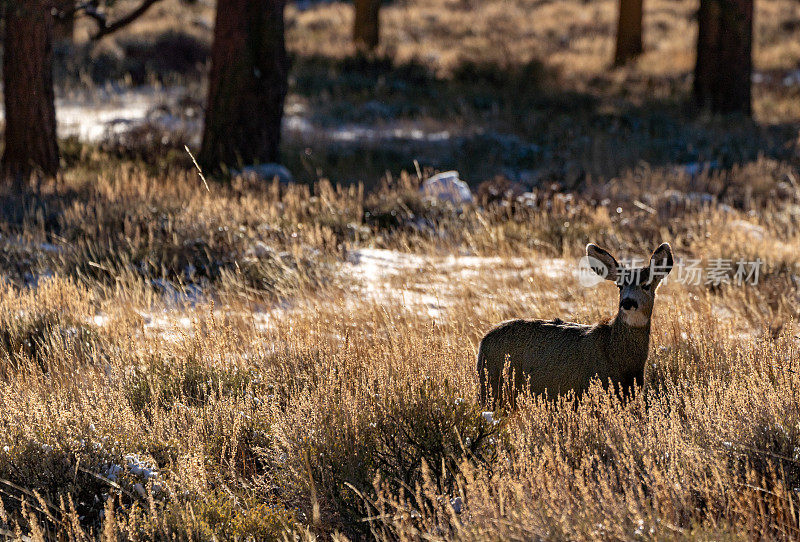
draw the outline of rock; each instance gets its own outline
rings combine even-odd
[[[420,190],[423,195],[452,203],[458,205],[473,202],[473,196],[469,187],[465,182],[460,179],[458,171],[448,171],[433,176],[424,181]]]
[[[281,184],[289,184],[295,182],[291,173],[284,165],[273,163],[267,163],[258,165],[246,166],[240,171],[232,170],[233,176],[238,176],[255,177],[271,183],[276,177]]]

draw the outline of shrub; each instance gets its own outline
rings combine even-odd
[[[330,516],[348,529],[359,528],[364,532],[370,527],[360,519],[372,514],[378,488],[389,489],[395,494],[411,496],[424,483],[432,484],[437,494],[450,499],[457,485],[462,461],[467,460],[477,468],[490,472],[497,457],[497,440],[500,434],[499,424],[484,417],[477,404],[457,397],[451,386],[426,380],[419,384],[408,384],[385,395],[371,397],[353,420],[337,401],[331,401],[322,415],[322,431],[308,440],[297,452],[308,458],[308,466],[313,482],[321,493]]]

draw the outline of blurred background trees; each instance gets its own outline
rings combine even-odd
[[[368,50],[373,50],[378,46],[380,37],[380,0],[354,0],[354,6],[355,12],[354,16],[353,39],[356,47]]]
[[[171,19],[158,27],[159,35],[181,42],[188,35],[201,53],[192,60],[203,82],[193,81],[206,94],[193,106],[205,123],[194,132],[203,135],[198,157],[203,166],[213,171],[278,161],[284,103],[287,95],[289,68],[285,42],[284,0],[225,0],[181,11],[181,2],[169,0],[169,12],[190,13],[202,20],[202,31],[184,34],[177,23],[189,20]],[[329,122],[359,122],[363,119],[389,120],[431,110],[415,79],[400,100],[395,91],[408,81],[396,81],[380,95],[376,92],[359,111],[332,102],[362,86],[370,91],[389,77],[405,78],[404,68],[418,62],[423,70],[430,57],[433,64],[444,58],[462,65],[423,75],[433,94],[448,91],[447,103],[464,103],[477,109],[528,107],[513,86],[515,65],[521,54],[506,66],[497,65],[492,47],[501,28],[473,36],[472,31],[453,28],[454,43],[445,55],[424,50],[428,39],[417,40],[414,53],[390,58],[399,38],[402,48],[417,38],[416,29],[392,30],[383,37],[391,41],[382,60],[368,55],[360,66],[346,64],[345,58],[363,51],[374,51],[381,41],[381,0],[354,0],[352,4],[318,5],[309,0],[291,11],[292,25],[314,10],[353,10],[353,27],[340,30],[342,49],[323,59],[302,52],[300,64],[325,73],[298,72],[304,92],[302,108],[326,108],[337,117]],[[79,40],[97,42],[144,16],[160,0],[8,0],[3,3],[5,14],[5,71],[6,141],[2,161],[4,171],[24,176],[36,171],[52,176],[59,168],[52,71],[54,43],[70,42],[78,18]],[[751,89],[753,21],[753,0],[701,0],[698,15],[697,57],[693,77],[677,82],[681,100],[692,101],[701,112],[751,114]],[[643,0],[618,0],[618,13],[612,12],[613,1],[594,13],[609,14],[602,28],[609,27],[617,16],[616,34],[602,37],[615,40],[613,63],[617,67],[638,58],[643,50]],[[156,42],[122,33],[128,42],[111,39],[96,48],[109,56],[133,50],[141,67],[142,59],[158,55]],[[467,0],[457,5],[444,3],[437,14],[426,16],[451,21],[480,11]],[[559,37],[561,49],[586,50],[593,47],[574,47],[565,40],[596,40],[597,28],[583,34],[579,24]],[[124,66],[125,58],[115,76],[143,85],[149,74],[143,66],[135,72]],[[640,67],[635,65],[610,75],[618,79],[620,88],[637,83],[623,80]],[[664,41],[685,39],[672,32],[670,37],[651,35],[654,50]],[[361,70],[345,82],[333,84],[328,77],[343,77],[344,69]],[[590,99],[600,97],[606,90],[580,89]],[[533,127],[520,136],[532,144]],[[327,26],[317,20],[314,24],[322,33]],[[302,167],[317,171],[305,158]],[[475,64],[470,55],[486,55]],[[648,32],[659,32],[651,19]],[[290,28],[312,28],[308,22]],[[489,41],[471,43],[465,37]],[[463,95],[477,90],[481,96]],[[217,9],[216,24],[210,11]],[[87,60],[95,53],[83,51]],[[469,81],[470,89],[459,85]]]
[[[643,6],[643,0],[620,0],[614,65],[619,66],[641,54],[643,49],[642,32]]]

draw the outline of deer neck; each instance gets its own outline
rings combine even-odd
[[[649,343],[651,324],[649,318],[646,325],[641,327],[634,327],[625,323],[622,317],[619,313],[611,323],[611,329],[609,351],[611,358],[617,362],[620,369],[627,373],[643,371],[649,351]]]

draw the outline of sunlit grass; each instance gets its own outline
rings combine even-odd
[[[100,167],[94,175],[69,170],[58,184],[44,186],[37,205],[3,224],[5,287],[0,302],[2,377],[0,384],[0,481],[4,528],[37,538],[176,539],[313,537],[339,533],[348,537],[496,539],[795,538],[798,530],[800,425],[797,328],[797,201],[781,165],[763,160],[727,174],[724,194],[717,178],[652,173],[644,183],[637,173],[574,195],[549,191],[460,208],[419,197],[416,175],[406,175],[374,192],[321,184],[309,188],[212,183],[208,192],[190,171],[157,178],[131,165]],[[477,400],[476,342],[497,321],[518,316],[567,319],[589,323],[614,313],[616,289],[604,284],[590,290],[579,286],[573,268],[587,241],[596,241],[626,256],[643,257],[663,239],[672,242],[677,258],[760,258],[766,263],[758,285],[718,287],[668,283],[659,290],[645,388],[626,404],[599,387],[577,403],[526,398],[517,412],[486,415]],[[686,196],[701,185],[716,191],[714,197]],[[185,274],[188,265],[216,270]]]

